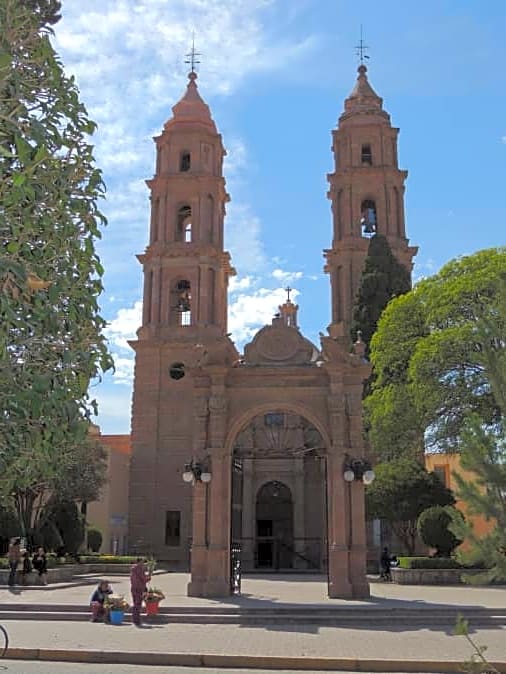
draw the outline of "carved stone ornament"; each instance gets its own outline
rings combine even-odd
[[[309,364],[316,361],[317,351],[313,344],[299,333],[297,328],[280,324],[266,326],[257,333],[252,342],[245,346],[244,355],[244,365],[268,365]]]

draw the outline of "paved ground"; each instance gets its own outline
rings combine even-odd
[[[370,627],[322,627],[315,625],[268,625],[264,626],[173,624],[152,626],[139,630],[131,625],[116,627],[102,624],[63,622],[7,621],[5,625],[10,633],[11,647],[136,652],[321,657],[427,661],[454,660],[464,661],[471,655],[471,649],[463,637],[454,636],[449,629],[440,627],[416,629],[399,627],[377,630]],[[286,606],[291,604],[324,605],[424,606],[439,605],[454,606],[456,614],[460,606],[479,606],[504,608],[506,604],[506,588],[432,587],[400,586],[376,583],[372,585],[372,598],[366,602],[348,602],[341,600],[330,600],[325,597],[325,584],[321,578],[285,576],[252,577],[243,581],[243,596],[220,601],[185,597],[187,574],[164,574],[157,576],[155,583],[166,593],[165,606],[199,605]],[[45,603],[88,603],[90,587],[83,585],[76,587],[21,590],[20,594],[12,594],[6,589],[0,589],[0,602]],[[487,654],[491,660],[506,661],[506,630],[494,628],[479,629],[472,635],[479,643],[488,645]],[[128,577],[112,579],[115,591],[128,593]],[[97,672],[119,671],[105,668]]]
[[[136,652],[181,653],[310,657],[325,657],[409,660],[466,660],[472,651],[463,637],[454,636],[448,629],[415,629],[367,630],[332,627],[280,625],[257,627],[230,625],[207,625],[177,624],[147,627],[140,630],[131,625],[117,627],[100,624],[60,622],[6,621],[11,647]],[[483,628],[473,634],[479,643],[488,645],[487,653],[492,660],[506,660],[506,629]]]
[[[319,606],[381,605],[387,607],[399,607],[440,605],[455,606],[480,606],[492,608],[506,608],[506,586],[497,588],[464,586],[407,586],[376,582],[371,583],[371,598],[366,601],[350,601],[327,598],[326,593],[326,584],[324,576],[302,575],[254,575],[243,578],[242,595],[219,600],[186,597],[186,588],[189,578],[187,573],[158,573],[151,583],[162,589],[166,597],[164,605],[177,606],[224,606],[265,607],[297,604]],[[68,585],[28,588],[16,588],[14,595],[5,586],[0,589],[0,603],[14,602],[48,604],[52,603],[71,604],[82,603],[87,604],[97,578],[84,577],[81,585]],[[129,580],[127,576],[110,577],[114,592],[129,595]]]

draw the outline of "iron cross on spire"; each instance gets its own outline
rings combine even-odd
[[[200,60],[196,58],[203,55],[195,50],[195,33],[192,33],[192,47],[190,53],[186,54],[186,58],[185,63],[190,65],[192,74],[193,72],[194,74],[196,65],[200,64]]]
[[[287,286],[285,289],[285,290],[287,293],[287,301],[290,302],[290,292],[294,291],[293,290],[290,286]]]
[[[365,53],[370,48],[364,44],[362,33],[362,24],[360,27],[360,40],[359,44],[355,47],[356,51],[356,55],[360,58],[360,65],[363,65],[365,59],[369,60],[370,56]]]

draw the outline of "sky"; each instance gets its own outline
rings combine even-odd
[[[109,221],[96,247],[105,268],[105,290],[100,302],[117,370],[92,387],[91,394],[99,403],[98,423],[103,434],[129,433],[134,354],[127,342],[140,326],[142,284],[141,267],[135,256],[146,248],[149,222],[148,190],[144,181],[154,174],[155,147],[152,138],[158,134],[187,86],[185,58],[194,34],[196,50],[201,52],[198,84],[201,95],[209,105],[228,152],[224,170],[231,199],[225,223],[225,245],[239,274],[231,282],[229,297],[229,329],[239,350],[269,321],[286,295],[283,289],[289,283],[299,306],[299,324],[304,335],[315,342],[330,321],[329,282],[323,271],[322,250],[331,246],[332,222],[325,175],[333,170],[331,134],[356,79],[356,49],[362,24],[364,41],[369,46],[368,77],[400,131],[399,164],[410,172],[406,185],[406,226],[411,245],[418,245],[414,280],[436,273],[449,259],[505,243],[506,203],[506,42],[504,38],[505,0],[426,0],[422,2],[392,0],[214,0],[63,0],[63,18],[55,27],[54,45],[68,74],[74,75],[90,117],[99,124],[93,140],[97,165],[102,169],[108,193],[101,207]]]

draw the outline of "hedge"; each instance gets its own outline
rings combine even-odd
[[[464,568],[457,561],[451,558],[431,557],[399,557],[398,559],[400,568],[407,569],[459,569]]]

